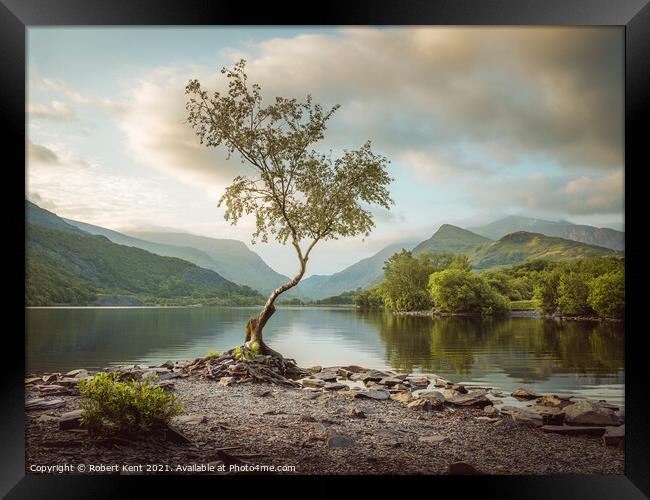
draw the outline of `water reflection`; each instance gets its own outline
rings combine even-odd
[[[273,317],[266,330],[269,343],[302,365],[356,364],[379,368],[391,368],[404,372],[423,372],[436,373],[455,381],[481,383],[509,391],[522,384],[543,392],[568,392],[622,402],[624,377],[624,332],[621,324],[590,322],[560,322],[531,318],[483,319],[456,317],[445,318],[403,317],[380,312],[364,312],[351,309],[321,308],[283,308]],[[97,368],[120,363],[151,363],[174,359],[189,359],[205,355],[209,349],[224,350],[241,343],[244,322],[256,311],[248,308],[211,308],[27,309],[27,371],[62,371],[80,367]]]

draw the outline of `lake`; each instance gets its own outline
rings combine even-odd
[[[286,308],[279,308],[265,328],[265,341],[287,357],[294,358],[300,366],[354,364],[377,369],[389,368],[402,372],[435,373],[454,382],[469,383],[497,388],[508,393],[520,386],[539,392],[567,393],[624,405],[624,327],[620,323],[561,321],[530,318],[484,319],[455,317],[439,318],[396,316],[382,312],[358,311],[352,308]],[[242,343],[245,322],[256,312],[257,308],[194,307],[179,308],[31,308],[27,309],[26,363],[28,372],[67,371],[76,368],[98,369],[115,364],[150,364],[205,356],[209,350],[223,351]]]

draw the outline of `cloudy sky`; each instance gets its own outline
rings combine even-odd
[[[239,239],[250,245],[253,221],[244,220],[234,227],[225,222],[216,202],[234,176],[247,171],[237,159],[227,160],[224,151],[202,147],[186,121],[184,86],[193,77],[215,90],[224,87],[219,69],[246,57],[249,79],[260,83],[265,96],[303,97],[308,93],[324,105],[342,104],[329,126],[323,149],[357,148],[370,138],[374,149],[391,159],[393,209],[375,212],[377,226],[370,238],[327,242],[314,251],[307,274],[330,274],[395,242],[427,239],[438,225],[446,222],[469,226],[512,213],[623,229],[623,30],[616,28],[360,28],[333,29],[193,28],[28,28],[28,132],[27,197],[62,216],[121,231],[144,229],[177,230],[214,237]],[[291,275],[296,267],[292,248],[258,244],[253,247],[275,270]]]

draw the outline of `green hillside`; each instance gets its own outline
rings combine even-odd
[[[522,263],[529,260],[538,259],[565,261],[583,257],[612,256],[622,255],[622,253],[606,248],[582,243],[557,237],[551,237],[539,234],[521,231],[502,237],[500,240],[482,245],[468,255],[473,268],[479,270]]]
[[[268,294],[274,289],[287,282],[290,278],[276,272],[263,261],[259,255],[252,251],[241,241],[229,239],[219,239],[183,233],[151,232],[131,232],[131,236],[147,242],[165,246],[163,250],[169,252],[172,246],[178,249],[183,247],[183,258],[189,261],[215,271],[227,279],[240,284],[248,286],[257,290],[264,294]],[[194,255],[190,255],[186,250],[192,250],[201,254],[202,258],[207,257],[212,262],[199,264]],[[284,294],[288,297],[304,298],[296,289]]]
[[[449,224],[443,224],[432,237],[418,244],[413,250],[413,254],[424,253],[447,253],[464,254],[475,250],[478,246],[491,241],[490,239],[473,233],[469,231]]]
[[[625,240],[623,232],[608,228],[599,228],[594,226],[574,224],[567,221],[551,221],[540,219],[512,215],[480,227],[468,228],[473,232],[495,240],[512,233],[522,231],[567,239],[620,251],[624,250]]]
[[[390,256],[404,248],[412,248],[413,244],[409,243],[398,243],[384,248],[379,252],[368,258],[361,260],[337,273],[330,275],[314,275],[300,282],[300,286],[303,292],[312,299],[321,299],[338,295],[347,291],[366,288],[380,282],[383,278],[383,264]]]
[[[95,236],[84,233],[50,228],[37,224],[27,223],[26,285],[26,305],[47,305],[68,304],[85,305],[93,302],[99,294],[135,295],[149,303],[191,300],[195,302],[202,299],[234,304],[259,302],[264,299],[251,289],[234,284],[213,271],[205,269],[177,258],[159,256],[141,249],[114,244],[102,236]]]

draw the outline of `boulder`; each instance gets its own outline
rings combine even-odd
[[[434,379],[434,386],[437,387],[446,387],[449,383],[448,381],[442,378],[438,377]]]
[[[466,394],[459,393],[459,392],[452,389],[445,389],[444,396],[446,399],[446,403],[453,406],[470,407],[478,407],[482,408],[494,404],[485,395],[485,391],[473,391]]]
[[[388,387],[396,386],[397,385],[401,385],[403,380],[395,377],[386,377],[382,379],[379,382],[380,385],[384,385]]]
[[[554,395],[545,395],[537,399],[537,405],[558,408],[569,403],[566,402],[558,398]]]
[[[322,372],[315,373],[310,376],[313,378],[318,379],[327,382],[334,382],[336,381],[338,376],[337,372],[333,372],[321,371]]]
[[[330,391],[344,390],[348,388],[348,386],[344,384],[336,382],[329,382],[324,385],[324,389]]]
[[[464,385],[458,384],[453,384],[451,387],[451,389],[456,391],[460,393],[461,394],[467,394],[468,392]]]
[[[390,395],[390,399],[406,404],[410,403],[413,399],[413,397],[411,393],[407,391],[408,392],[401,392],[393,394]]]
[[[543,423],[543,418],[540,414],[530,411],[523,409],[516,409],[510,413],[512,420],[520,424],[525,425],[531,427],[542,427],[544,422]]]
[[[367,390],[363,390],[355,392],[354,396],[358,398],[368,398],[378,400],[382,400],[389,399],[390,393],[384,389],[369,389]]]
[[[613,426],[606,427],[605,433],[602,435],[603,443],[607,446],[623,446],[625,439],[625,425],[620,425],[622,426],[612,427]]]
[[[598,437],[603,435],[606,429],[603,427],[572,426],[566,425],[544,425],[540,429],[546,433],[551,433],[574,436],[586,435],[587,436],[594,436]]]
[[[68,412],[63,413],[59,419],[59,430],[65,430],[78,429],[82,427],[81,420],[83,414],[83,410],[79,409]]]
[[[57,384],[68,387],[76,387],[79,383],[81,379],[79,378],[67,377],[63,377],[57,381]]]
[[[312,374],[318,373],[321,372],[322,368],[322,366],[318,365],[316,365],[309,368],[308,367],[308,371]]]
[[[555,407],[543,406],[535,405],[528,407],[528,410],[536,413],[542,416],[543,422],[546,425],[562,425],[564,421],[565,417],[564,411],[559,408]]]
[[[519,388],[514,391],[510,394],[515,398],[524,400],[535,399],[539,396],[538,395],[526,389],[522,388]]]
[[[65,406],[65,401],[61,399],[51,399],[39,398],[36,398],[26,401],[25,406],[25,410],[39,410],[59,408],[60,407]]]
[[[433,409],[432,405],[430,401],[426,399],[417,399],[407,404],[408,408],[415,411],[430,411]]]
[[[72,370],[66,373],[64,377],[75,377],[80,378],[84,376],[88,376],[88,371],[84,369],[75,369],[77,370]]]
[[[620,423],[618,417],[614,411],[608,408],[604,408],[597,403],[586,400],[580,400],[564,408],[566,423],[570,425],[583,426],[616,426]]]
[[[502,391],[494,389],[489,390],[489,394],[493,396],[498,398],[502,398],[506,396]]]
[[[323,388],[325,385],[325,381],[321,379],[313,378],[304,378],[298,381],[304,386],[302,387],[319,388]]]
[[[408,376],[406,379],[411,385],[416,386],[428,386],[429,384],[429,380],[427,377],[421,376]]]
[[[366,370],[365,368],[355,365],[349,365],[341,368],[341,369],[352,373],[356,373],[365,372]]]
[[[174,368],[175,365],[173,361],[169,360],[167,360],[167,361],[157,366],[157,368],[165,368],[170,370]]]
[[[483,409],[484,414],[489,417],[494,417],[499,415],[500,411],[496,408],[493,406],[485,406]]]
[[[350,376],[353,375],[353,372],[343,368],[339,368],[337,371],[338,375],[342,378],[345,379],[349,379]]]

